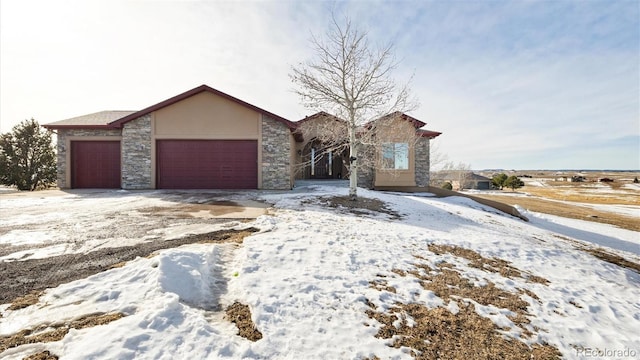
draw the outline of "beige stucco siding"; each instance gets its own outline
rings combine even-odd
[[[375,176],[375,186],[416,186],[415,177],[415,162],[414,151],[412,147],[410,147],[409,152],[409,169],[405,170],[386,170],[376,169]]]
[[[375,186],[416,186],[415,175],[415,150],[414,145],[416,140],[415,133],[415,129],[411,123],[401,120],[395,120],[394,123],[386,128],[378,129],[377,136],[381,143],[407,143],[409,147],[408,169],[404,170],[388,170],[382,169],[381,160],[381,150],[377,151],[377,161],[375,175]]]
[[[207,92],[202,92],[173,104],[155,111],[151,113],[152,143],[152,187],[156,189],[156,173],[157,169],[156,148],[156,140],[168,139],[219,140],[231,139],[258,140],[258,161],[256,165],[258,177],[258,188],[262,188],[262,172],[260,166],[262,162],[262,114],[218,95]]]
[[[156,137],[179,136],[185,138],[196,138],[237,139],[258,139],[260,130],[260,117],[259,113],[220,96],[207,92],[203,92],[156,111],[153,115],[155,124],[154,133]]]

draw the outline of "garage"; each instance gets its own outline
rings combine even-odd
[[[164,189],[256,189],[258,185],[258,149],[257,140],[157,140],[157,188]]]
[[[71,188],[121,188],[121,152],[120,141],[71,141]]]

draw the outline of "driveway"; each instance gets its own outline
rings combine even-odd
[[[157,250],[194,242],[209,242],[238,241],[235,235],[256,230],[249,225],[250,220],[266,213],[269,204],[255,200],[258,195],[257,191],[236,192],[228,191],[135,191],[113,190],[49,190],[37,192],[4,193],[0,195],[0,268],[0,303],[5,303],[34,290],[39,290],[96,273],[121,262],[148,255]]]

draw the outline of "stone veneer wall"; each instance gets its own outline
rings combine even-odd
[[[85,136],[85,137],[98,136],[102,137],[109,136],[120,136],[122,132],[118,129],[59,129],[56,131],[57,143],[57,184],[59,188],[68,188],[72,185],[66,183],[66,174],[69,169],[66,159],[67,151],[71,151],[67,147],[66,141],[68,137]]]
[[[124,124],[122,131],[122,189],[152,189],[151,158],[152,139],[151,134],[151,115],[148,114]]]
[[[262,177],[262,189],[292,189],[291,178],[291,145],[290,138],[291,134],[289,128],[284,124],[265,115],[262,115],[262,161],[261,165]]]
[[[415,145],[415,180],[417,186],[428,186],[430,178],[430,139],[425,137],[421,137],[416,141]]]

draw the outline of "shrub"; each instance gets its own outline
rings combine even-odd
[[[31,119],[14,126],[11,132],[0,135],[0,184],[11,186],[15,186],[20,190],[34,190],[48,186],[56,181],[56,164],[51,135],[49,131],[42,129],[35,120]]]

